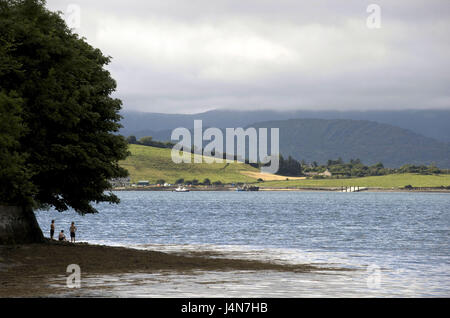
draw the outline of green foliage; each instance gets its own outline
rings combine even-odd
[[[430,174],[438,174],[443,172],[438,168],[433,165],[433,164],[429,166],[421,165],[415,165],[408,164],[404,165],[396,170],[400,173],[409,173]]]
[[[302,166],[300,162],[290,156],[289,156],[287,160],[281,155],[279,157],[279,168],[277,173],[275,173],[279,175],[292,176],[302,176]]]
[[[346,177],[354,177],[377,176],[384,175],[397,172],[393,169],[384,168],[383,163],[377,163],[371,166],[367,166],[362,163],[360,159],[351,159],[347,164],[340,158],[336,160],[328,160],[326,165],[319,165],[315,163],[303,167],[304,171],[307,175],[310,173],[322,173],[327,170],[331,173],[333,178]],[[321,179],[325,177],[322,175],[313,175],[313,179]]]
[[[397,169],[389,168],[385,168],[383,164],[379,162],[371,166],[367,166],[362,163],[360,159],[351,159],[347,164],[340,158],[337,160],[328,160],[326,165],[320,165],[322,166],[312,164],[303,167],[305,173],[321,173],[328,169],[334,178],[343,177],[349,178],[350,177],[355,177],[378,176],[397,173],[408,173],[431,174],[437,174],[444,173],[444,171],[432,165],[429,166],[421,165],[420,166],[407,164]],[[320,175],[314,175],[313,178],[318,179],[324,177]]]
[[[170,142],[163,142],[152,140],[154,139],[150,136],[141,137],[138,141],[135,136],[130,136],[126,138],[127,143],[130,144],[134,144],[148,146],[160,148],[171,148],[175,145],[174,144]]]
[[[0,184],[0,204],[4,205],[15,204],[25,206],[32,204],[31,198],[36,189],[29,180],[31,176],[30,170],[27,168],[25,163],[27,155],[19,152],[20,145],[19,139],[25,132],[21,117],[22,107],[22,99],[6,94],[3,90],[0,93]]]
[[[145,136],[147,137],[143,137],[139,139],[139,144],[147,146],[151,146],[153,141],[151,136]]]
[[[137,144],[138,142],[135,136],[130,136],[126,138],[127,143],[130,144]]]
[[[119,160],[125,159],[127,153],[126,142],[123,137],[113,133],[119,130],[121,101],[110,97],[117,85],[105,67],[111,60],[69,30],[60,16],[47,10],[44,1],[34,0],[12,1],[0,0],[0,57],[0,88],[3,95],[1,104],[7,115],[21,121],[24,128],[20,134],[18,129],[13,138],[19,143],[6,148],[10,156],[17,152],[19,157],[17,169],[23,172],[34,187],[32,194],[28,186],[17,196],[7,196],[9,204],[17,204],[17,197],[23,196],[34,200],[37,204],[54,206],[60,212],[72,207],[80,214],[97,212],[89,203],[104,201],[118,203],[118,199],[113,193],[104,193],[110,186],[108,179],[127,176],[127,171],[118,165]],[[10,178],[8,182],[20,189],[19,182]],[[12,96],[17,96],[17,102],[8,101]],[[21,100],[21,110],[17,107]]]

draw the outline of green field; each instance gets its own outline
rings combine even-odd
[[[169,183],[175,183],[176,180],[182,178],[186,181],[191,181],[195,179],[201,182],[206,178],[209,178],[211,182],[220,181],[223,183],[255,183],[257,179],[241,174],[241,171],[248,171],[259,172],[259,170],[245,164],[239,163],[215,163],[211,164],[203,163],[199,164],[193,163],[185,163],[175,164],[171,158],[171,149],[136,145],[129,145],[129,149],[132,154],[125,160],[120,162],[120,165],[129,171],[132,183],[141,180],[147,180],[155,184],[157,180],[162,179]],[[391,175],[356,178],[344,179],[314,179],[279,181],[267,181],[258,183],[259,187],[276,188],[288,188],[341,187],[353,186],[390,189],[395,188],[402,188],[408,185],[415,187],[431,187],[450,186],[450,175],[391,174]]]
[[[211,182],[220,181],[223,183],[230,183],[239,182],[248,183],[255,182],[255,179],[241,174],[240,171],[255,171],[260,171],[248,165],[240,163],[214,163],[210,164],[204,163],[183,163],[177,164],[172,161],[171,156],[171,149],[136,145],[129,145],[129,150],[132,154],[125,160],[120,162],[120,165],[129,171],[132,183],[141,180],[147,180],[154,184],[158,179],[163,179],[169,183],[175,183],[176,180],[182,178],[186,181],[196,179],[201,183],[205,178],[209,178]]]
[[[392,174],[390,175],[343,179],[310,179],[286,181],[268,181],[258,184],[262,187],[287,188],[285,187],[294,188],[325,187],[346,187],[353,186],[379,188],[402,188],[408,185],[415,187],[431,187],[450,186],[450,175],[429,175],[407,174]]]

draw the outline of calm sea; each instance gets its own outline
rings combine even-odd
[[[105,296],[238,297],[409,297],[450,297],[450,195],[434,193],[381,193],[289,192],[192,192],[185,193],[142,191],[116,192],[122,201],[119,205],[97,204],[99,214],[80,216],[72,211],[61,213],[52,210],[37,212],[38,222],[47,237],[51,219],[56,219],[56,234],[63,228],[68,233],[71,220],[77,224],[77,240],[95,243],[172,252],[195,251],[209,251],[222,253],[222,257],[267,260],[274,262],[348,268],[355,271],[309,273],[305,274],[272,272],[220,272],[125,274],[113,277],[85,277],[81,295]],[[105,290],[99,287],[103,282],[111,287]]]

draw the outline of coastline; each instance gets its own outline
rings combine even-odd
[[[123,247],[117,247],[84,243],[73,243],[53,241],[46,239],[45,243],[21,245],[0,246],[0,298],[7,297],[44,297],[61,293],[65,290],[65,281],[68,275],[66,271],[68,264],[76,264],[80,266],[83,275],[118,275],[126,273],[154,273],[158,272],[183,273],[194,273],[200,271],[276,271],[298,273],[349,270],[342,268],[326,268],[313,266],[308,264],[290,265],[253,260],[220,258],[213,254],[206,252],[169,253]],[[49,281],[56,280],[61,280],[59,288],[55,288]]]
[[[450,189],[430,188],[406,189],[396,188],[392,189],[386,188],[367,188],[356,192],[397,192],[406,193],[410,192],[412,193],[416,192],[425,193],[450,193]],[[341,188],[260,188],[259,191],[323,191],[336,192],[340,192]]]
[[[412,193],[416,192],[423,193],[450,193],[450,189],[425,187],[408,189],[396,188],[372,188],[368,187],[356,192],[397,192],[406,193],[410,192]],[[337,192],[341,192],[341,187],[294,187],[290,188],[266,187],[262,187],[260,186],[258,191],[292,191],[305,192],[318,191]],[[168,187],[137,187],[133,188],[113,188],[112,191],[154,191],[175,192],[174,189],[176,188]],[[236,187],[192,187],[188,189],[194,192],[202,192],[211,191],[215,192],[226,191],[236,191]]]

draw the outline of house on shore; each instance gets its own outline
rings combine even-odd
[[[305,172],[304,174],[309,177],[317,176],[330,177],[332,176],[332,174],[328,169],[323,172],[319,173],[320,172]]]
[[[113,188],[124,187],[128,187],[131,185],[131,181],[129,177],[124,177],[126,178],[114,178],[109,180],[110,183]]]
[[[137,182],[137,186],[140,187],[149,186],[150,184],[150,182],[146,180],[142,180]]]
[[[332,175],[332,174],[327,168],[327,170],[320,174],[318,175],[321,175],[325,177],[331,177]]]

